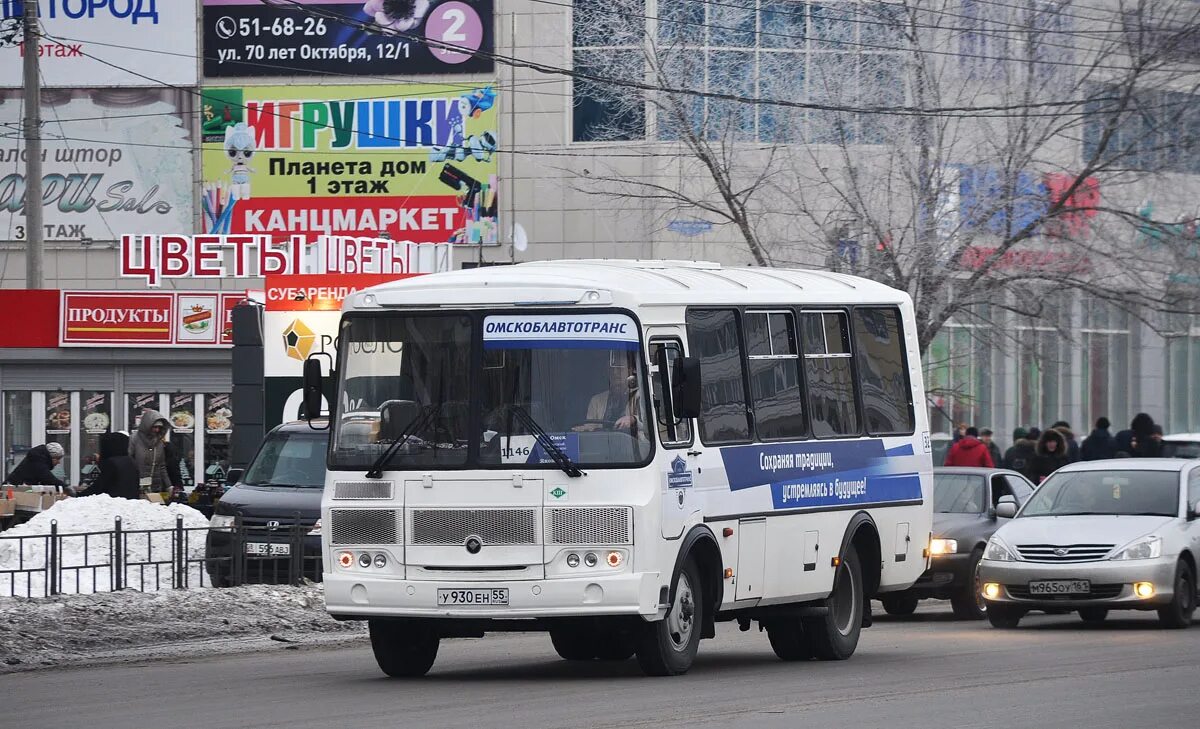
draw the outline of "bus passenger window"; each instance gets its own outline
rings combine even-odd
[[[710,444],[745,441],[750,440],[749,422],[745,396],[743,358],[739,340],[736,312],[727,310],[695,310],[687,312],[687,326],[691,353],[700,360],[702,393],[699,426],[702,442]]]
[[[751,393],[754,410],[754,418],[758,437],[762,440],[796,439],[806,434],[803,400],[800,384],[799,359],[793,314],[789,312],[747,312],[744,319]]]
[[[666,412],[662,397],[662,381],[657,370],[653,370],[651,379],[655,411],[660,442],[667,446],[677,446],[692,444],[691,423],[690,419],[678,419],[673,412]],[[667,366],[673,369],[676,361],[683,356],[681,343],[674,339],[653,341],[649,345],[651,367],[657,367],[660,351],[665,351]],[[674,433],[672,437],[672,420]]]
[[[856,403],[854,377],[846,317],[843,312],[804,312],[802,316],[802,340],[805,362],[805,376],[809,399],[809,413],[813,436],[820,437],[858,435],[861,431]]]
[[[915,428],[910,386],[907,369],[899,312],[892,308],[856,308],[853,315],[856,358],[863,396],[864,416],[867,432],[874,435],[891,434],[912,434]]]

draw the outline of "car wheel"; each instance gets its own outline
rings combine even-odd
[[[961,619],[980,620],[986,617],[987,605],[982,596],[982,585],[980,577],[980,567],[983,551],[978,549],[973,552],[969,572],[971,576],[967,585],[951,598],[952,608],[955,616]]]
[[[216,569],[209,569],[207,573],[212,587],[221,588],[232,586],[230,577],[227,571]]]
[[[831,594],[824,602],[828,612],[825,616],[803,619],[803,626],[812,654],[819,660],[844,660],[850,657],[855,650],[861,633],[863,619],[864,589],[859,560],[855,549],[851,544],[843,555],[834,577],[834,587]]]
[[[1104,608],[1083,608],[1078,611],[1080,617],[1084,622],[1091,623],[1101,623],[1105,621],[1109,611]]]
[[[556,651],[561,658],[571,661],[588,661],[597,657],[596,646],[592,635],[579,628],[563,628],[550,631],[551,641]]]
[[[646,624],[639,639],[636,654],[641,668],[647,675],[656,676],[681,675],[689,670],[697,653],[704,619],[705,603],[699,571],[693,560],[689,559],[676,576],[673,588],[671,606],[664,619]]]
[[[885,594],[879,598],[886,613],[895,616],[907,616],[914,613],[918,605],[919,601],[918,597],[908,592],[901,592],[899,593]]]
[[[1007,629],[1016,628],[1025,614],[1024,610],[994,603],[989,605],[986,614],[987,619],[994,628]]]
[[[440,640],[439,635],[428,625],[420,622],[371,619],[368,623],[371,644],[374,655],[381,670],[390,677],[423,677],[432,666],[437,656]]]
[[[1170,604],[1158,609],[1160,627],[1173,629],[1186,628],[1191,624],[1193,613],[1195,609],[1195,579],[1189,565],[1180,559],[1176,567],[1174,582],[1174,596]]]

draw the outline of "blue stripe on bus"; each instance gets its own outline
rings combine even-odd
[[[546,339],[534,340],[498,339],[498,340],[484,340],[484,348],[488,350],[517,349],[590,349],[636,351],[640,349],[639,343],[635,341],[613,340],[562,340]]]
[[[788,509],[916,500],[922,497],[920,474],[914,473],[892,474],[872,474],[870,469],[859,469],[854,471],[834,473],[793,482],[771,484],[772,500],[775,509]]]
[[[904,444],[899,446],[885,450],[885,456],[910,456],[915,455],[912,444]]]

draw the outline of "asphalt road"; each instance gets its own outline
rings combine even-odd
[[[904,620],[882,617],[865,633],[856,655],[847,662],[786,664],[774,658],[764,635],[721,625],[717,639],[702,643],[697,664],[686,677],[655,679],[642,678],[634,661],[618,664],[572,664],[557,659],[545,635],[504,635],[446,642],[429,677],[414,681],[385,680],[378,671],[368,648],[361,645],[307,650],[276,650],[235,656],[37,672],[0,677],[0,727],[91,729],[257,728],[494,727],[754,727],[760,729],[807,727],[1064,727],[1195,726],[1200,699],[1200,624],[1182,632],[1158,630],[1153,613],[1119,613],[1103,626],[1085,625],[1074,616],[1029,616],[1016,631],[993,630],[984,623],[958,623],[939,605]]]

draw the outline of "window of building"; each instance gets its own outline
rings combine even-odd
[[[863,402],[863,416],[867,432],[871,434],[911,434],[915,428],[902,328],[898,309],[859,307],[853,313],[855,351]]]
[[[99,468],[101,460],[100,439],[103,435],[112,431],[113,409],[113,393],[101,391],[81,392],[81,438],[82,442],[80,476],[80,482],[87,487],[99,476]]]
[[[931,432],[954,433],[956,424],[963,423],[989,428],[994,425],[998,380],[995,376],[992,361],[993,345],[1003,327],[991,321],[996,311],[988,304],[978,304],[960,310],[947,322],[933,339],[924,358],[927,396],[929,400]],[[951,296],[956,297],[960,294],[952,285]]]
[[[33,414],[32,393],[27,391],[10,391],[4,393],[4,439],[3,443],[4,453],[4,469],[3,476],[7,476],[20,462],[31,448],[39,443],[33,442]]]
[[[1097,86],[1092,88],[1090,98],[1084,107],[1083,146],[1083,160],[1099,159],[1113,168],[1143,171],[1193,173],[1200,173],[1200,99],[1191,94],[1161,91],[1140,93],[1128,101],[1119,117],[1114,116],[1120,107],[1120,90]],[[1115,124],[1114,132],[1102,152],[1099,146],[1109,128]]]
[[[1065,405],[1068,398],[1072,339],[1071,308],[1074,301],[1069,294],[1048,292],[1040,296],[1040,315],[1035,317],[1019,317],[1016,321],[1017,385],[1017,421],[1019,425],[1043,427],[1066,417]]]
[[[744,359],[738,333],[737,313],[731,310],[692,310],[687,313],[687,323],[690,352],[700,360],[702,397],[699,427],[702,442],[706,444],[747,441],[751,438],[745,387]]]
[[[1083,411],[1087,425],[1094,423],[1102,416],[1117,424],[1130,422],[1132,415],[1129,406],[1129,371],[1131,335],[1129,313],[1103,300],[1091,300],[1083,308],[1083,327],[1081,331],[1083,398]]]
[[[744,319],[750,386],[756,432],[760,440],[794,439],[803,437],[807,431],[800,381],[799,356],[795,330],[794,315],[790,312],[746,312]]]
[[[805,376],[809,397],[809,412],[813,436],[828,437],[859,434],[861,430],[859,423],[849,332],[845,312],[804,312],[801,316],[801,333],[805,364]]]
[[[999,3],[992,0],[962,0],[956,25],[961,29],[957,34],[961,66],[971,78],[984,81],[996,81],[1011,77],[1022,79],[1032,76],[1037,81],[1046,82],[1071,77],[1070,65],[1074,60],[1072,13],[1058,0],[1033,0],[1021,3]]]
[[[1167,338],[1167,423],[1166,428],[1168,433],[1200,432],[1200,317],[1185,315],[1176,327],[1175,335]]]

